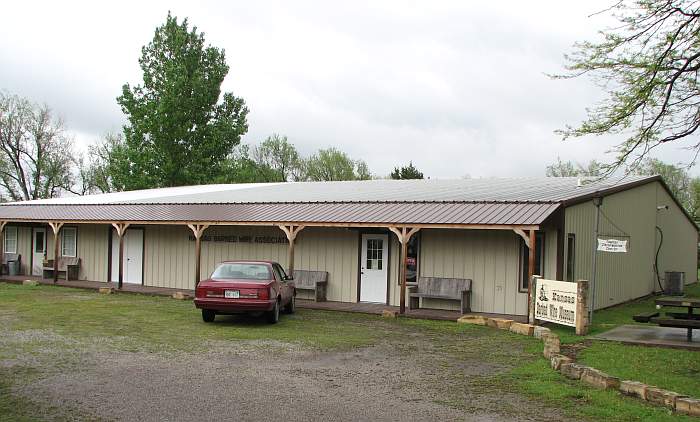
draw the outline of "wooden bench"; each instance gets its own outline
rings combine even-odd
[[[0,273],[9,275],[9,270],[8,263],[11,262],[15,261],[19,262],[19,268],[21,272],[21,254],[13,253],[5,253],[2,265],[0,269]]]
[[[468,279],[429,277],[419,277],[418,282],[410,286],[407,285],[409,292],[409,309],[415,309],[419,308],[421,298],[449,300],[455,300],[460,302],[460,309],[461,313],[466,313],[471,312],[470,303],[472,280]]]
[[[296,290],[310,290],[314,291],[314,300],[317,302],[321,302],[326,301],[327,282],[328,278],[328,272],[324,271],[298,270],[294,270],[294,274],[293,278]]]
[[[58,258],[58,273],[65,272],[65,280],[77,280],[79,277],[79,272],[81,260],[79,257],[64,257],[62,256]],[[48,279],[53,278],[54,264],[54,260],[48,260],[43,262],[43,278]]]
[[[657,317],[659,316],[659,312],[652,311],[652,312],[641,313],[633,316],[633,320],[637,322],[643,323],[647,323],[650,322],[651,318]]]
[[[700,320],[700,314],[694,314],[688,315],[687,313],[679,312],[665,312],[666,316],[671,318],[678,319],[683,319]]]
[[[694,319],[682,319],[663,317],[656,317],[658,318],[653,318],[649,321],[663,327],[683,328],[687,329],[687,340],[692,342],[692,329],[700,329],[700,320]]]

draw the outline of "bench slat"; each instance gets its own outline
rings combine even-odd
[[[641,313],[633,316],[633,320],[637,322],[647,323],[649,322],[651,318],[657,317],[659,316],[659,312],[652,311],[652,312]]]
[[[658,318],[652,318],[651,322],[663,327],[687,328],[696,329],[700,329],[700,320],[688,320],[660,317]]]
[[[454,300],[455,298],[451,296],[433,295],[431,294],[413,293],[409,295],[411,296],[410,297],[424,298],[428,298],[445,299]]]

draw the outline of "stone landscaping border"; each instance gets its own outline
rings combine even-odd
[[[615,390],[627,396],[634,397],[652,404],[665,407],[678,413],[693,416],[700,416],[700,400],[674,392],[647,385],[640,382],[628,380],[621,380],[602,371],[575,362],[572,358],[561,354],[561,343],[559,337],[548,328],[536,325],[519,323],[512,320],[497,318],[492,318],[479,315],[463,315],[456,322],[479,325],[506,330],[517,334],[536,337],[543,341],[543,356],[550,361],[550,367],[567,378],[580,381],[594,388]]]

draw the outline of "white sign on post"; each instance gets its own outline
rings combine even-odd
[[[543,279],[539,278],[536,283],[535,302],[535,318],[541,320],[569,326],[576,326],[577,290],[577,283]]]
[[[601,239],[597,239],[598,243],[597,249],[598,251],[619,253],[627,253],[627,240],[609,239]]]

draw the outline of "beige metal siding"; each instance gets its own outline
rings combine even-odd
[[[697,282],[697,261],[696,254],[698,239],[698,233],[694,225],[687,219],[683,213],[660,183],[654,183],[657,187],[657,206],[669,206],[668,210],[662,209],[657,212],[656,225],[663,231],[663,242],[659,255],[659,269],[660,277],[664,279],[666,271],[678,271],[685,272],[686,284]],[[660,237],[657,232],[657,248],[660,241]]]
[[[628,240],[628,253],[614,253],[598,252],[595,308],[601,308],[624,302],[651,293],[654,285],[653,270],[653,257],[655,240],[656,202],[657,182],[655,182],[607,196],[602,200],[599,237]],[[590,279],[591,275],[596,209],[591,201],[566,208],[565,215],[565,231],[576,235],[575,279]]]
[[[295,268],[301,270],[312,270],[325,271],[329,273],[328,280],[327,299],[331,301],[357,302],[358,262],[358,250],[359,236],[357,231],[340,228],[305,228],[298,235],[295,246]],[[286,260],[287,246],[284,244],[284,258],[280,262],[286,267]]]
[[[17,253],[21,255],[21,265],[20,274],[26,275],[31,273],[31,264],[32,242],[32,228],[24,226],[17,226]],[[7,227],[12,227],[9,223]]]
[[[357,232],[339,228],[306,228],[300,232],[296,240],[295,251],[295,269],[327,271],[329,274],[327,296],[328,300],[354,302],[357,296],[357,259],[358,237]],[[192,289],[194,285],[194,241],[190,240],[191,230],[183,226],[147,226],[145,234],[144,273],[144,281],[145,285],[186,289]],[[209,276],[217,264],[228,259],[260,259],[277,261],[287,269],[287,247],[286,238],[284,243],[230,242],[202,241],[201,270],[201,277],[205,278]],[[208,228],[205,232],[205,236],[255,236],[285,237],[283,232],[277,227],[245,227],[220,226]]]
[[[520,237],[511,231],[503,230],[423,230],[420,260],[420,275],[428,277],[444,277],[467,278],[473,280],[471,308],[475,312],[482,312],[527,315],[527,293],[518,293]],[[425,306],[446,307],[457,310],[459,306],[455,301],[425,303]]]
[[[544,262],[544,272],[543,277],[552,280],[556,279],[557,261],[557,230],[547,230],[545,233],[545,244],[544,253],[545,257]]]
[[[79,277],[82,280],[100,281],[104,282],[108,281],[107,277],[108,267],[109,234],[110,226],[104,225],[94,225],[82,224],[77,226],[77,251],[78,255],[81,259],[81,265]]]

